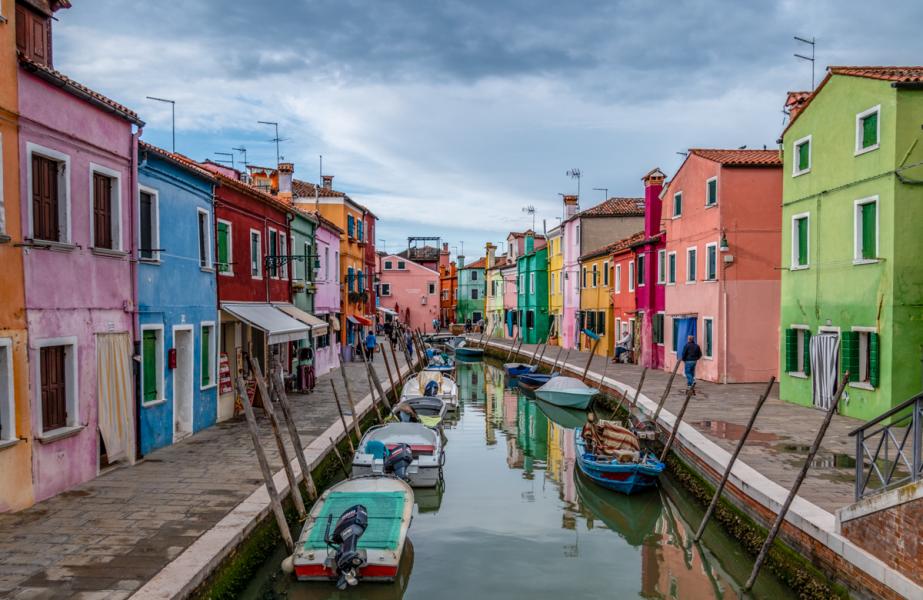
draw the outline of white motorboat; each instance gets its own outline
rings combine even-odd
[[[430,397],[421,396],[403,399],[393,407],[392,412],[400,422],[418,422],[435,429],[440,427],[445,416],[447,409],[445,401],[437,397]]]
[[[296,545],[289,568],[293,570],[296,578],[303,581],[333,580],[341,590],[362,581],[393,581],[397,575],[412,518],[414,495],[410,486],[399,478],[387,476],[371,476],[350,479],[336,484],[324,492],[313,506]]]
[[[371,474],[385,474],[392,469],[392,465],[397,457],[404,453],[408,455],[409,465],[400,465],[393,471],[395,475],[402,477],[413,487],[434,487],[439,483],[444,457],[441,433],[421,423],[405,423],[399,422],[372,427],[363,435],[353,459],[351,475],[355,477]]]
[[[446,403],[447,411],[452,412],[456,411],[458,407],[458,389],[454,380],[443,373],[434,371],[424,371],[408,379],[402,390],[400,400],[423,396],[440,398]]]

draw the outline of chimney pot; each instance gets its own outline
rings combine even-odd
[[[294,163],[280,163],[278,167],[278,195],[282,198],[290,200],[292,197],[292,184],[294,169]]]
[[[324,189],[332,189],[332,184],[334,176],[332,175],[322,175],[322,185]]]

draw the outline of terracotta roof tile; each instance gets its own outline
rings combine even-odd
[[[717,149],[689,149],[690,153],[726,166],[772,167],[780,167],[782,163],[779,150]]]
[[[645,213],[644,198],[638,198],[612,197],[601,203],[578,213],[574,216],[585,217],[610,217],[614,216],[627,217],[643,217]]]
[[[923,66],[830,66],[827,71],[832,74],[852,76],[889,81],[905,83],[912,83],[923,82]]]
[[[298,179],[293,179],[292,186],[292,192],[295,197],[314,198],[316,190],[318,197],[346,197],[345,193],[341,192]]]
[[[513,236],[515,238],[520,238],[525,237],[530,234],[536,239],[544,239],[545,236],[537,233],[530,229],[523,232],[510,232],[509,236]]]
[[[485,268],[486,262],[484,257],[483,257],[472,263],[466,265],[461,269],[481,269]]]
[[[295,209],[293,205],[281,199],[260,190],[253,186],[235,179],[226,176],[219,172],[214,172],[215,178],[218,184],[228,187],[249,195],[285,212],[291,212]]]
[[[217,181],[214,175],[211,171],[204,169],[197,163],[191,159],[181,154],[171,152],[139,139],[139,147],[141,150],[154,153],[187,169],[199,176],[209,181]]]
[[[62,73],[32,60],[21,53],[17,52],[19,63],[24,69],[31,72],[52,84],[63,89],[96,105],[102,109],[116,114],[126,120],[141,127],[145,124],[140,118],[137,113],[99,93],[71,79]]]

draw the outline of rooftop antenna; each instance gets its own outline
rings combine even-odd
[[[281,160],[280,153],[280,145],[279,147],[281,141],[287,141],[287,138],[284,139],[279,137],[278,122],[258,121],[259,124],[263,124],[270,125],[274,126],[275,130],[275,137],[269,141],[275,142],[276,148],[276,156],[277,160],[276,165],[278,166]]]
[[[147,100],[148,99],[164,103],[169,103],[171,106],[171,112],[172,116],[171,119],[172,123],[171,127],[172,131],[172,151],[174,154],[176,150],[175,145],[175,100],[161,98],[155,97],[147,96]]]
[[[532,230],[534,233],[535,227],[535,216],[536,210],[534,206],[530,204],[522,208],[522,211],[532,216]]]
[[[609,197],[608,192],[608,188],[593,188],[594,191],[604,191],[604,201],[608,200]]]
[[[217,159],[217,162],[227,163],[231,163],[232,168],[236,170],[236,167],[234,159],[234,154],[225,152],[214,152],[215,155],[224,156],[230,157],[230,159]]]
[[[685,152],[680,151],[676,152],[677,155],[688,156],[688,152]]]
[[[811,89],[813,92],[815,85],[815,57],[816,41],[813,36],[810,40],[797,36],[793,36],[795,41],[805,44],[810,45],[811,49],[811,53],[810,57],[796,53],[793,56],[799,59],[807,61],[811,63],[812,77]]]
[[[572,168],[566,172],[566,175],[572,178],[577,180],[577,192],[578,202],[579,204],[580,192],[580,182],[582,174],[579,168]]]
[[[236,151],[242,154],[243,156],[243,161],[244,169],[246,169],[248,164],[249,164],[247,160],[247,149],[243,146],[239,147],[233,147],[232,150]]]
[[[323,156],[319,154],[319,176],[317,184],[314,186],[315,192],[315,213],[319,215],[319,188],[321,184],[323,172]]]

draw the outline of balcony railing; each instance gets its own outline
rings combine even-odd
[[[855,497],[857,501],[865,497],[880,493],[923,479],[923,460],[923,441],[920,436],[923,431],[923,394],[919,394],[850,432],[850,436],[856,436],[856,458]]]

